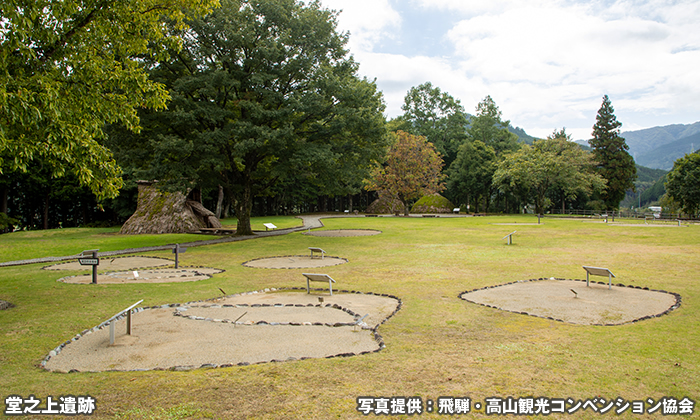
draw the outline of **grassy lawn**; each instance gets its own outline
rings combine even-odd
[[[484,405],[486,397],[542,397],[584,400],[595,398],[654,401],[665,397],[700,399],[700,226],[672,227],[617,226],[574,220],[543,219],[541,226],[533,215],[465,218],[353,218],[323,219],[325,229],[378,229],[383,234],[366,237],[313,237],[299,233],[189,249],[180,263],[226,269],[209,280],[190,283],[109,285],[80,285],[57,283],[57,278],[76,273],[41,270],[41,265],[0,268],[0,298],[17,306],[0,312],[0,395],[37,396],[44,406],[47,396],[90,395],[98,401],[93,418],[150,419],[221,418],[294,419],[367,418],[356,410],[356,397],[417,397],[437,403],[438,397],[467,397]],[[259,257],[306,254],[308,246],[319,246],[331,255],[347,258],[349,263],[322,269],[337,280],[336,288],[390,294],[402,298],[403,308],[379,329],[387,347],[380,352],[345,358],[318,359],[184,372],[156,371],[59,374],[47,372],[37,367],[50,350],[81,331],[94,326],[138,300],[145,306],[205,299],[219,295],[219,287],[229,294],[272,287],[305,286],[301,270],[248,269],[240,264]],[[483,307],[458,299],[462,291],[519,280],[546,277],[586,279],[582,265],[609,267],[617,276],[614,282],[670,291],[682,295],[682,306],[664,317],[613,327],[573,325]],[[106,250],[186,240],[164,237],[120,237],[113,230],[66,229],[47,232],[27,232],[0,236],[0,260],[71,254],[91,247]],[[632,414],[631,408],[618,416],[614,409],[603,415],[587,410],[549,418],[662,418],[660,411],[652,415]],[[281,217],[254,219],[253,229],[269,221],[280,227],[299,226],[299,219]],[[494,418],[472,408],[466,418]],[[515,229],[514,244],[509,246],[501,238]],[[450,418],[433,412],[411,418]],[[172,258],[168,251],[142,254]],[[520,226],[497,225],[517,222]]]
[[[77,255],[82,251],[88,249],[98,249],[103,252],[134,248],[147,247],[206,240],[214,238],[210,236],[193,234],[137,235],[119,235],[119,226],[109,228],[73,228],[14,232],[0,236],[0,262],[12,261],[35,258]],[[264,223],[272,223],[281,229],[302,226],[302,220],[293,217],[277,216],[253,218],[250,224],[253,230],[266,231]],[[238,220],[234,218],[222,219],[222,226],[235,226]]]
[[[280,229],[290,228],[302,226],[301,220],[296,218],[285,216],[268,216],[264,217],[255,217],[251,219],[251,228],[255,231],[265,231],[266,229],[264,225],[266,223],[272,223]],[[223,226],[228,226],[235,227],[237,223],[237,218],[233,217],[220,220]]]

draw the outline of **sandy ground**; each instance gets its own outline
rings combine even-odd
[[[162,258],[139,256],[129,256],[131,257],[100,258],[98,267],[97,284],[153,283],[186,282],[203,280],[210,278],[215,274],[224,272],[220,269],[200,267],[160,268],[157,267],[174,266],[174,261]],[[89,274],[65,277],[57,280],[64,283],[81,284],[92,284],[92,266],[81,266],[77,260],[43,267],[47,270],[59,270],[90,271]]]
[[[311,294],[301,291],[278,291],[242,294],[204,302],[145,309],[133,315],[133,335],[126,335],[126,320],[115,321],[116,333],[114,346],[109,344],[109,327],[95,328],[51,352],[45,361],[45,369],[58,372],[79,371],[185,369],[360,354],[379,350],[384,343],[372,330],[397,311],[401,303],[395,298],[356,293],[337,293],[330,297],[327,291],[313,290]],[[681,298],[669,293],[614,286],[609,291],[607,286],[593,282],[587,288],[585,281],[563,280],[540,280],[520,282],[462,293],[461,297],[468,301],[509,311],[586,325],[618,325],[662,314],[678,306]],[[124,257],[100,260],[98,283],[168,282],[201,280],[223,270],[209,268],[163,268],[175,264],[172,260],[146,257]],[[245,266],[267,268],[313,268],[341,264],[348,260],[337,257],[288,256],[258,259],[246,262]],[[360,236],[377,235],[381,230],[312,230],[303,234],[318,236]],[[45,267],[54,270],[91,270],[90,266],[80,266],[77,261]],[[60,279],[72,283],[91,283],[91,274]],[[361,325],[353,325],[361,318]]]
[[[108,271],[131,270],[172,265],[174,266],[174,260],[154,257],[135,256],[133,257],[118,257],[114,258],[106,257],[101,257],[98,266],[98,271]],[[46,270],[72,270],[76,271],[85,270],[85,271],[92,270],[92,266],[86,266],[80,265],[78,261],[69,261],[71,262],[60,263],[45,267]]]
[[[377,235],[382,232],[377,230],[363,229],[341,229],[339,230],[322,230],[305,232],[302,234],[307,235],[321,237],[341,237],[364,236],[370,236]]]
[[[133,315],[133,330],[131,336],[125,334],[126,328],[124,319],[115,322],[115,345],[109,345],[109,326],[84,335],[63,347],[59,353],[49,358],[44,368],[60,372],[79,371],[185,369],[213,366],[229,365],[358,354],[380,350],[381,344],[370,329],[385,320],[397,310],[399,303],[398,299],[364,294],[333,294],[312,291],[311,295],[304,292],[277,292],[246,294],[175,307],[147,309]],[[336,305],[351,311],[351,313],[326,304]],[[350,326],[364,316],[359,326]]]
[[[139,283],[155,283],[188,282],[209,279],[215,274],[223,272],[221,269],[197,267],[198,268],[185,267],[176,269],[172,268],[150,269],[143,270],[141,269],[125,271],[109,272],[98,273],[97,278],[97,284],[116,284]],[[57,280],[61,282],[75,284],[88,284],[92,283],[92,274],[65,277]]]
[[[348,260],[343,258],[328,256],[311,258],[310,256],[282,256],[278,257],[262,258],[245,262],[243,265],[247,267],[256,268],[286,269],[301,268],[314,268],[334,266],[346,263]]]
[[[675,294],[625,287],[613,286],[610,290],[607,285],[591,282],[588,288],[585,281],[567,280],[542,280],[520,282],[467,292],[461,295],[462,299],[479,304],[492,306],[504,310],[542,317],[549,317],[569,323],[591,325],[616,325],[631,322],[642,318],[661,314],[671,309],[677,302]]]

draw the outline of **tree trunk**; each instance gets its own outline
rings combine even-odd
[[[8,188],[3,186],[2,191],[2,199],[0,203],[0,213],[4,213],[7,214],[8,200]]]
[[[43,228],[44,230],[48,229],[49,223],[48,224],[49,208],[49,193],[47,192],[45,196],[44,202],[43,221]]]
[[[353,198],[352,194],[348,194],[348,208],[350,213],[354,212],[353,211]]]
[[[218,188],[218,197],[215,215],[217,219],[221,219],[222,210],[224,198],[224,191],[223,186],[219,185]]]
[[[409,210],[407,201],[400,193],[398,197],[402,204],[404,209],[404,216],[409,216]]]
[[[246,181],[241,196],[236,199],[235,206],[237,221],[237,228],[236,235],[253,235],[250,221],[252,205],[252,188],[249,181]]]

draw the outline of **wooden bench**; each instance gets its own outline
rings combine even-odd
[[[321,259],[323,259],[326,252],[323,249],[315,247],[310,247],[308,248],[311,252],[311,256],[312,260],[314,257],[314,253],[320,253],[321,255]]]
[[[266,230],[266,231],[271,230],[277,229],[277,226],[272,223],[264,223],[263,225],[265,226]]]
[[[326,274],[318,274],[302,273],[302,275],[306,277],[307,283],[307,294],[310,293],[310,281],[324,282],[328,282],[329,286],[330,294],[332,297],[332,284],[336,281]]]

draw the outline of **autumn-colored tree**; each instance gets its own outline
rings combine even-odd
[[[443,159],[432,144],[423,136],[416,136],[402,131],[398,131],[394,134],[395,140],[388,152],[386,162],[383,166],[378,166],[373,170],[370,179],[366,180],[366,190],[385,190],[402,202],[404,206],[404,215],[408,215],[409,209],[408,202],[426,195],[440,192],[445,189],[444,181],[445,175],[441,173],[443,165]]]

